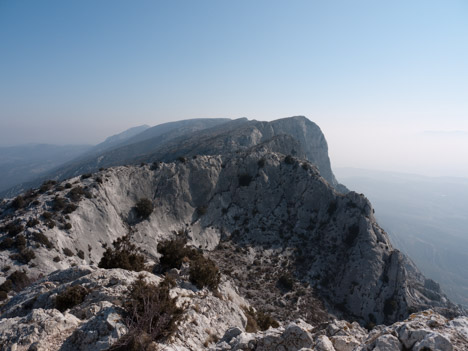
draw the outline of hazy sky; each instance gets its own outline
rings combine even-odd
[[[130,127],[143,124],[155,125],[166,121],[202,117],[244,117],[266,120],[295,115],[305,115],[322,127],[328,141],[333,166],[348,166],[394,170],[432,175],[453,175],[468,176],[468,1],[434,1],[329,1],[263,1],[257,0],[213,1],[150,1],[86,0],[74,1],[0,0],[0,146],[32,142],[67,143],[96,143],[111,135]]]

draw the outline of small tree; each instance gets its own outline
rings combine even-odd
[[[113,248],[107,248],[103,256],[98,265],[101,268],[109,269],[116,268],[120,268],[128,270],[137,271],[142,271],[145,267],[145,261],[144,256],[138,253],[135,245],[132,242],[131,244],[129,234],[120,238],[113,242]]]
[[[154,208],[152,202],[148,199],[146,198],[142,198],[136,203],[135,208],[137,215],[142,218],[145,219],[149,217],[153,211]]]

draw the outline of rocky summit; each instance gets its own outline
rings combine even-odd
[[[166,137],[164,145],[138,159],[138,164],[112,167],[62,180],[48,180],[36,189],[2,201],[0,209],[0,299],[0,344],[2,350],[326,350],[334,351],[371,350],[466,350],[468,346],[468,320],[461,309],[449,301],[437,283],[423,276],[408,257],[393,248],[386,233],[376,222],[371,204],[365,197],[337,183],[331,170],[325,138],[318,127],[303,116],[269,122],[231,121],[203,129],[192,130],[181,139]]]

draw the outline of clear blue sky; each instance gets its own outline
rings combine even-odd
[[[0,146],[30,142],[69,143],[96,143],[108,136],[133,126],[144,124],[154,125],[171,120],[204,117],[243,117],[266,120],[301,114],[318,123],[327,136],[333,165],[402,170],[433,174],[438,169],[451,167],[451,174],[468,171],[468,101],[468,1],[271,1],[247,0],[225,1],[120,1],[116,0],[34,1],[0,0]],[[454,147],[459,149],[456,156],[463,160],[446,159],[446,151]],[[434,165],[434,157],[443,162]]]

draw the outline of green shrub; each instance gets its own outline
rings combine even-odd
[[[46,226],[50,229],[54,228],[56,224],[53,220],[49,219],[45,221]]]
[[[71,189],[72,188],[72,184],[70,183],[66,183],[65,185],[65,189]]]
[[[70,204],[72,203],[68,204],[67,204],[63,210],[62,213],[67,214],[69,214],[73,212],[77,209],[77,206],[74,204]]]
[[[76,202],[80,201],[83,195],[84,195],[84,191],[82,187],[81,186],[77,186],[73,188],[68,192],[68,196],[72,201]]]
[[[54,199],[53,205],[52,207],[54,211],[60,211],[64,209],[66,207],[67,203],[66,199],[62,197],[56,196]]]
[[[188,160],[184,157],[182,156],[178,156],[180,157],[177,157],[177,161],[184,163]]]
[[[15,254],[10,255],[10,258],[24,264],[30,263],[29,262],[36,257],[34,251],[28,248],[23,248],[25,249],[20,250],[20,252]]]
[[[20,195],[19,195],[12,201],[11,205],[15,210],[23,208],[26,204],[26,202],[22,196]]]
[[[50,212],[47,211],[43,212],[41,216],[46,220],[49,220],[53,218],[53,214]]]
[[[163,283],[158,286],[146,283],[141,276],[131,286],[127,299],[124,306],[127,315],[126,322],[128,332],[112,346],[109,350],[114,351],[134,351],[147,350],[148,345],[154,341],[158,341],[169,338],[176,330],[177,321],[182,317],[182,310],[178,308],[174,299],[170,297],[168,285]]]
[[[84,252],[83,250],[79,250],[77,254],[78,257],[82,259],[84,259],[85,255],[84,257]]]
[[[47,180],[46,182],[45,180],[39,189],[40,194],[41,193],[44,193],[52,188],[57,182],[53,180]]]
[[[207,258],[200,254],[199,256],[192,260],[191,260],[190,264],[189,277],[190,281],[200,289],[206,287],[213,291],[217,289],[220,281],[220,275],[219,270],[215,263],[211,259]]]
[[[157,247],[158,252],[162,255],[160,259],[160,264],[163,271],[166,271],[173,268],[180,269],[184,258],[190,256],[191,254],[189,249],[185,247],[186,243],[186,240],[182,238],[177,238],[177,239],[160,242]]]
[[[26,272],[22,270],[17,270],[10,274],[7,279],[11,282],[11,289],[15,291],[20,291],[26,287],[31,283],[31,279],[27,276]]]
[[[14,247],[15,243],[15,240],[9,237],[8,237],[4,239],[0,242],[0,250],[6,250],[11,248]]]
[[[93,174],[87,173],[85,175],[84,173],[81,177],[82,180],[90,178],[92,175]]]
[[[50,241],[46,235],[42,233],[34,233],[33,236],[33,240],[44,245],[45,246],[49,249],[53,248],[54,246]]]
[[[24,229],[23,225],[22,225],[17,221],[13,221],[8,223],[2,228],[2,231],[6,232],[11,236],[15,236],[22,232]]]
[[[119,238],[113,242],[113,248],[107,248],[102,257],[98,265],[101,268],[110,269],[114,268],[118,268],[135,271],[140,271],[144,270],[145,266],[145,259],[143,255],[139,254],[135,245],[132,242],[131,244],[129,235]]]
[[[26,239],[24,235],[17,235],[15,238],[15,247],[21,250],[25,248],[27,243]]]
[[[248,186],[252,180],[252,178],[249,174],[245,173],[238,175],[238,180],[239,186]]]
[[[70,257],[74,255],[73,251],[68,248],[64,248],[63,251],[63,252],[66,256]]]
[[[67,222],[64,226],[64,229],[67,230],[71,229],[72,227],[71,223]]]
[[[29,219],[26,225],[28,227],[33,227],[39,224],[40,223],[38,219],[36,218],[31,218],[33,219]]]
[[[58,310],[62,312],[75,306],[83,302],[85,298],[89,291],[84,287],[80,285],[74,285],[76,286],[69,287],[65,290],[57,295],[55,301],[55,305]]]
[[[271,327],[275,328],[279,327],[279,323],[270,315],[262,311],[256,312],[252,307],[248,308],[243,306],[243,310],[247,319],[247,323],[245,328],[246,332],[250,333],[254,333],[258,331],[258,330],[265,331]]]
[[[0,289],[0,301],[3,301],[7,299],[8,297],[8,293],[4,291],[1,291]]]
[[[55,256],[53,259],[54,262],[60,262],[61,260],[62,259],[58,256]]]
[[[150,216],[153,211],[153,206],[152,202],[148,199],[147,198],[143,198],[139,200],[138,201],[135,206],[135,210],[138,216],[144,219],[148,218]]]

